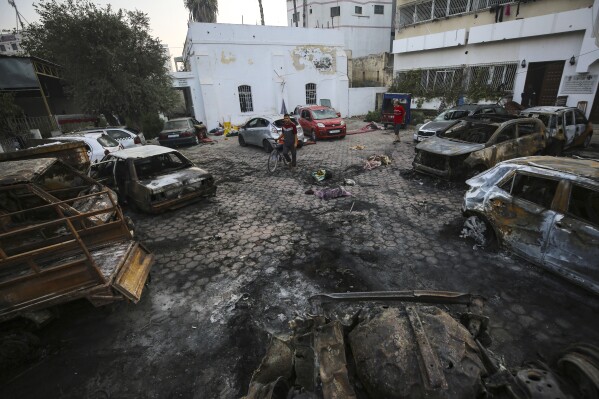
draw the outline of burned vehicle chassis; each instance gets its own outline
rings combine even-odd
[[[590,397],[599,392],[599,348],[589,345],[580,345],[570,348],[557,363],[558,373],[542,362],[532,363],[516,370],[508,371],[488,348],[490,339],[487,333],[488,318],[483,315],[484,298],[470,294],[442,291],[397,291],[393,292],[357,292],[322,294],[311,297],[312,313],[289,322],[293,333],[288,337],[273,337],[262,362],[253,374],[245,399],[320,398],[514,398],[558,398]],[[416,304],[465,305],[467,310],[459,315],[459,322],[436,306],[424,306]],[[348,302],[367,302],[371,307],[361,306],[350,310],[351,316],[339,314],[339,304],[346,306]]]

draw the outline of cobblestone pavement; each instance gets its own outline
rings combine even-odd
[[[43,330],[42,343],[46,353],[41,361],[4,385],[12,397],[163,398],[167,397],[236,398],[245,393],[252,373],[264,352],[269,334],[287,332],[287,323],[296,313],[308,310],[308,296],[320,292],[430,289],[478,293],[487,297],[486,313],[490,318],[491,349],[512,366],[542,357],[548,361],[571,342],[599,342],[598,299],[524,261],[503,252],[492,253],[474,249],[473,244],[458,237],[463,221],[459,211],[465,187],[413,174],[410,167],[414,152],[410,132],[405,131],[402,144],[392,144],[392,131],[378,131],[307,146],[298,151],[298,171],[278,170],[272,175],[266,171],[266,154],[258,147],[239,147],[236,137],[219,143],[182,149],[194,162],[214,173],[219,187],[215,198],[158,216],[132,214],[139,236],[156,255],[151,284],[138,305],[121,303],[108,308],[94,309],[84,301],[61,307],[61,318]],[[304,193],[315,186],[309,173],[320,168],[331,170],[334,177],[324,183],[332,188],[350,177],[358,185],[346,188],[353,196],[325,201]],[[370,154],[388,154],[393,164],[370,171],[362,170],[363,160]],[[364,150],[349,149],[358,144],[366,146]]]

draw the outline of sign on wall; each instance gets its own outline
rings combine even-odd
[[[568,75],[564,76],[561,93],[564,94],[592,94],[597,82],[597,78],[599,75],[583,74],[578,75]]]

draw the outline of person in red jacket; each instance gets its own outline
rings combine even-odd
[[[279,140],[283,139],[283,155],[292,168],[296,168],[296,159],[297,135],[297,129],[295,125],[291,120],[289,114],[284,114],[284,122],[282,128],[282,133],[279,138]],[[291,153],[291,160],[289,157],[289,153]]]
[[[400,142],[399,131],[404,121],[405,111],[405,110],[398,100],[396,99],[394,102],[394,130],[396,138],[395,137],[395,142]]]

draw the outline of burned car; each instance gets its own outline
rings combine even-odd
[[[524,258],[599,295],[599,161],[551,157],[526,157],[501,163],[494,168],[466,182],[471,188],[465,194],[462,211],[467,218],[463,234],[472,237],[482,246],[489,246],[498,243]]]
[[[97,307],[120,300],[139,301],[154,258],[147,249],[133,238],[133,233],[117,202],[116,193],[54,157],[38,159],[6,162],[0,170],[0,320],[4,320],[84,297]]]
[[[476,175],[502,161],[524,156],[539,154],[545,147],[545,141],[544,126],[540,120],[532,118],[524,118],[512,119],[512,117],[489,116],[488,120],[469,118],[461,121],[436,137],[432,137],[422,142],[416,146],[416,154],[412,164],[415,171],[448,178],[468,178]]]
[[[309,314],[298,316],[289,323],[292,331],[288,336],[273,336],[262,362],[253,373],[247,394],[243,399],[425,398],[434,399],[470,399],[591,398],[599,386],[596,375],[599,371],[599,347],[587,344],[580,344],[569,348],[560,357],[554,368],[539,360],[515,369],[509,369],[487,348],[492,342],[487,330],[489,320],[483,313],[485,299],[479,296],[465,293],[442,291],[384,291],[320,294],[310,298],[314,305]],[[465,307],[464,311],[453,317],[447,305]],[[443,305],[443,309],[433,304]]]
[[[567,148],[579,146],[588,147],[591,141],[593,132],[593,126],[580,109],[573,107],[547,106],[540,106],[526,109],[520,112],[521,116],[531,117],[540,119],[546,127],[546,134],[549,148],[553,154],[561,154],[562,150]]]
[[[208,172],[195,166],[192,162],[177,151],[166,147],[151,145],[127,149],[107,155],[100,164],[94,166],[91,172],[92,177],[104,182],[117,191],[120,200],[127,203],[131,208],[150,213],[156,213],[181,207],[207,196],[215,195],[216,187],[213,176]]]

